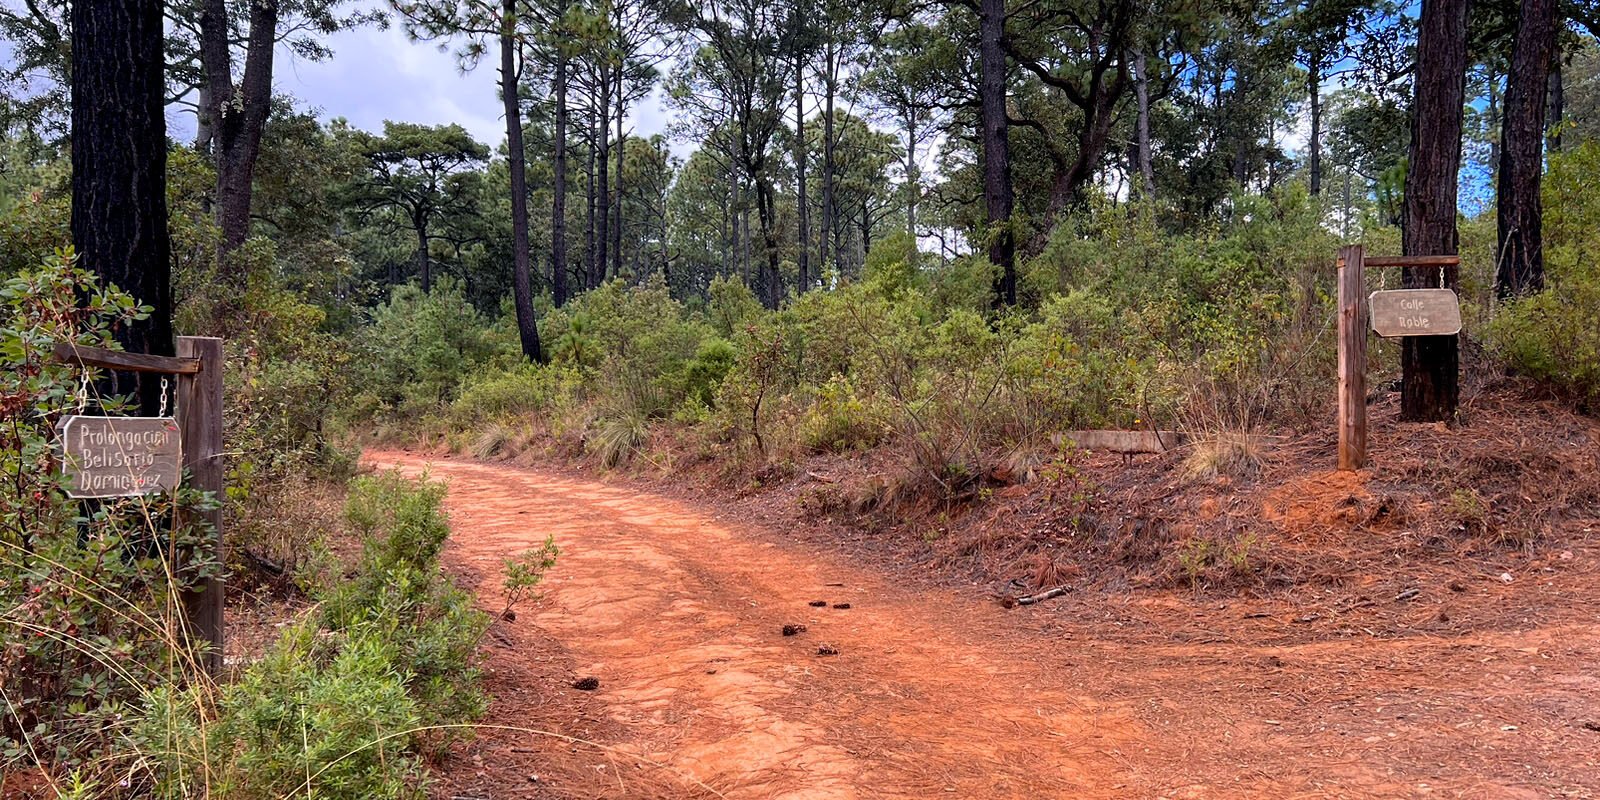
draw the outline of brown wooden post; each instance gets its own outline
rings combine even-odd
[[[1343,470],[1357,470],[1365,466],[1367,441],[1366,374],[1367,323],[1364,272],[1364,249],[1360,244],[1340,248],[1337,263],[1338,321],[1337,326],[1338,370],[1338,469]]]
[[[199,359],[199,369],[195,374],[179,375],[176,407],[183,446],[184,467],[190,472],[190,485],[196,489],[215,493],[220,501],[223,494],[223,341],[219,338],[182,336],[177,339],[177,356]],[[193,636],[210,645],[203,662],[210,675],[220,675],[223,664],[224,625],[224,591],[221,576],[207,578],[203,586],[185,597],[186,614]],[[204,511],[204,517],[213,527],[216,558],[220,561],[224,558],[221,510]]]

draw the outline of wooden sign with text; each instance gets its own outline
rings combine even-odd
[[[67,494],[74,498],[108,498],[146,495],[169,491],[179,486],[182,467],[180,434],[177,421],[170,417],[116,417],[66,416],[57,425],[61,435],[64,474],[68,477]]]
[[[1369,312],[1372,330],[1381,337],[1390,338],[1417,336],[1446,336],[1458,334],[1462,325],[1459,299],[1454,291],[1447,289],[1403,289],[1372,292],[1369,298]]]

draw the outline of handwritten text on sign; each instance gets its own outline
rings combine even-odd
[[[1458,334],[1462,328],[1459,300],[1454,291],[1447,289],[1406,289],[1373,292],[1368,300],[1372,328],[1380,337],[1435,336]]]
[[[64,471],[68,478],[67,493],[74,498],[105,498],[152,494],[171,490],[178,485],[181,474],[180,430],[172,417],[111,417],[67,416],[58,423],[62,446]]]

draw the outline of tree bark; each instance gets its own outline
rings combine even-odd
[[[617,102],[616,129],[616,164],[614,217],[612,229],[613,276],[623,275],[623,235],[624,187],[625,119],[626,101],[623,82],[624,70],[618,68],[616,82]]]
[[[1312,53],[1309,62],[1307,85],[1310,108],[1310,132],[1308,145],[1309,155],[1308,163],[1309,179],[1309,191],[1312,196],[1320,196],[1323,182],[1322,151],[1322,107],[1320,91],[1321,77],[1321,53]]]
[[[1140,176],[1143,195],[1146,199],[1154,199],[1156,190],[1154,179],[1150,132],[1150,112],[1147,65],[1146,55],[1142,49],[1135,53],[1133,65],[1134,69],[1137,111],[1136,128],[1136,140],[1137,164]]]
[[[416,255],[418,276],[420,281],[421,288],[424,293],[431,293],[431,256],[429,252],[429,237],[427,231],[427,222],[425,217],[413,217],[414,231],[417,237],[417,248]]]
[[[838,245],[837,214],[835,188],[837,172],[834,123],[834,108],[837,91],[837,50],[831,34],[825,44],[826,75],[824,81],[823,134],[823,165],[820,252],[820,263],[825,270],[830,263],[830,258],[837,262]],[[835,271],[842,273],[835,264]]]
[[[543,357],[532,300],[525,158],[521,112],[518,91],[519,75],[516,30],[516,0],[503,0],[500,38],[501,60],[501,89],[507,132],[507,144],[511,197],[513,265],[513,297],[520,343],[523,355],[534,363],[543,363]]]
[[[765,300],[768,308],[774,310],[778,308],[782,299],[782,286],[775,226],[775,193],[771,182],[763,176],[756,179],[758,215],[765,255]]]
[[[1010,167],[1006,106],[1006,60],[1003,44],[1005,16],[1004,0],[980,0],[980,93],[982,124],[983,181],[988,227],[988,257],[999,271],[994,286],[994,306],[998,307],[1016,305],[1015,247],[1011,224],[1014,201]]]
[[[1556,44],[1552,51],[1547,90],[1546,128],[1548,147],[1551,152],[1559,152],[1562,148],[1562,133],[1561,126],[1564,116],[1564,90],[1559,37],[1558,33]]]
[[[598,105],[600,114],[597,129],[596,248],[595,269],[590,276],[590,289],[595,288],[605,281],[605,273],[609,264],[608,250],[611,216],[610,161],[610,134],[609,130],[611,93],[612,83],[609,69],[602,67],[600,71],[601,96]]]
[[[583,289],[593,288],[595,284],[594,275],[596,271],[596,211],[597,205],[596,190],[597,184],[596,173],[598,144],[603,135],[595,133],[601,129],[598,114],[591,101],[590,106],[590,117],[587,124],[591,137],[587,154],[586,191],[586,224],[585,235],[584,268],[580,284]]]
[[[1457,218],[1457,174],[1460,161],[1467,57],[1467,0],[1422,0],[1414,81],[1415,96],[1403,215],[1403,250],[1405,255],[1449,255],[1458,253]],[[1453,421],[1459,401],[1459,349],[1457,336],[1405,337],[1402,341],[1402,419],[1413,421]],[[1403,280],[1405,288],[1456,287],[1458,269],[1407,268]]]
[[[116,339],[128,352],[173,356],[175,344],[172,322],[171,267],[166,196],[167,148],[164,111],[164,5],[157,0],[126,0],[115,3],[71,3],[71,233],[81,264],[98,275],[103,283],[117,286],[153,309],[148,317],[113,331]],[[136,391],[142,413],[155,416],[160,406],[160,381],[140,379],[136,384],[115,386],[115,392]]]
[[[917,109],[907,105],[906,114],[908,139],[906,153],[907,196],[906,203],[907,231],[915,242],[917,234],[917,207],[920,196],[920,172],[917,160],[917,147],[918,137]]]
[[[554,85],[555,102],[553,172],[551,274],[554,304],[558,307],[564,306],[568,298],[568,276],[566,234],[567,156],[567,133],[568,119],[567,96],[567,59],[565,53],[558,53],[555,66]]]
[[[795,147],[794,152],[797,186],[797,271],[798,275],[797,294],[803,294],[810,288],[809,263],[810,239],[806,168],[808,157],[805,138],[804,99],[804,60],[797,51],[795,62]]]
[[[206,0],[200,14],[202,64],[205,77],[207,106],[200,108],[200,116],[208,118],[206,128],[213,141],[216,176],[215,216],[222,235],[219,256],[224,256],[243,244],[250,232],[253,174],[266,121],[270,113],[273,63],[279,16],[277,0],[252,0],[250,8],[250,24],[243,77],[237,89],[233,84],[232,62],[225,0]],[[244,276],[230,274],[230,283],[240,288]]]
[[[1558,27],[1557,0],[1523,0],[1507,83],[1502,129],[1502,145],[1497,187],[1498,252],[1496,282],[1496,295],[1504,300],[1543,289],[1541,181],[1550,66]]]

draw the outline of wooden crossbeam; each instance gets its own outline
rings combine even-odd
[[[1363,266],[1368,268],[1419,267],[1451,267],[1459,265],[1461,258],[1457,255],[1424,255],[1414,256],[1365,257]]]
[[[189,375],[199,374],[201,367],[201,359],[192,357],[172,357],[132,353],[72,344],[68,342],[57,342],[53,350],[53,356],[59,362],[81,366],[132,372]]]

